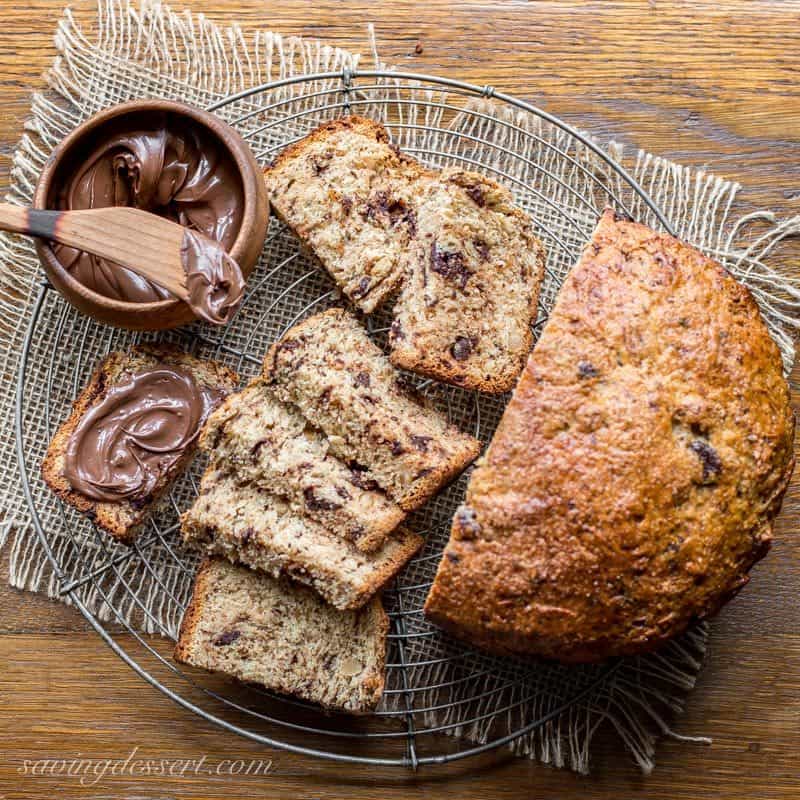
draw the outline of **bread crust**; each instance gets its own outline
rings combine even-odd
[[[97,364],[86,386],[74,402],[69,417],[58,429],[49,446],[41,466],[43,479],[50,489],[64,502],[74,507],[117,541],[127,545],[133,544],[148,513],[153,509],[177,476],[186,468],[193,458],[196,450],[195,446],[187,447],[182,458],[178,460],[150,497],[138,502],[125,501],[117,503],[95,501],[72,489],[63,474],[63,463],[70,436],[84,414],[102,400],[110,386],[115,383],[123,372],[166,364],[182,366],[192,372],[196,378],[228,391],[232,390],[238,382],[238,375],[220,363],[212,361],[201,361],[173,346],[148,344],[135,346],[128,352],[114,351]]]
[[[771,339],[753,297],[718,264],[686,244],[606,211],[579,261],[567,279],[486,454],[471,477],[465,505],[455,516],[450,539],[424,608],[428,617],[455,635],[496,653],[534,654],[566,662],[587,662],[651,651],[695,621],[712,615],[747,583],[749,570],[769,549],[773,522],[793,469],[794,420],[778,347]]]

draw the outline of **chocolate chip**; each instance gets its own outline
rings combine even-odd
[[[473,539],[480,533],[481,527],[477,519],[475,511],[468,507],[460,507],[456,513],[455,517],[455,521],[462,539]]]
[[[463,187],[468,196],[475,202],[477,206],[483,208],[486,202],[484,189],[479,184],[468,184]]]
[[[435,242],[431,244],[430,257],[431,269],[438,274],[442,275],[443,278],[456,284],[463,290],[473,273],[467,269],[464,257],[462,253],[453,251],[446,251],[440,250]]]
[[[578,365],[578,373],[581,378],[586,378],[597,377],[599,373],[595,367],[589,362],[581,361]]]
[[[468,359],[472,352],[475,343],[473,338],[469,337],[457,337],[450,349],[451,355],[458,361],[464,361]]]
[[[421,452],[426,453],[428,450],[428,446],[433,437],[422,435],[411,435],[410,440],[413,445],[417,449]]]
[[[253,459],[256,460],[259,456],[260,452],[264,445],[268,443],[269,439],[267,438],[262,438],[255,443],[251,448],[250,453]]]
[[[333,155],[330,151],[322,155],[313,155],[310,159],[314,175],[318,176],[328,169]]]
[[[241,636],[241,632],[237,630],[232,630],[221,633],[212,640],[212,644],[217,647],[230,645],[237,640]]]
[[[368,468],[356,462],[350,462],[348,465],[351,473],[350,482],[355,486],[365,491],[376,491],[380,486],[373,480],[366,477],[366,473],[368,472]]]
[[[363,276],[360,280],[357,288],[351,292],[352,297],[357,299],[365,296],[369,290],[371,285],[371,282],[368,276]]]
[[[453,563],[457,563],[460,561],[460,557],[457,554],[447,550],[445,554],[449,561]]]
[[[490,249],[488,244],[484,240],[480,239],[475,239],[473,243],[477,251],[479,256],[482,261],[488,261]]]
[[[346,216],[349,216],[351,212],[353,204],[353,199],[344,195],[341,199],[341,203]]]
[[[346,501],[350,500],[352,496],[345,487],[341,486],[337,486],[336,489],[337,494],[344,500]]]
[[[368,373],[363,371],[358,373],[354,377],[354,385],[360,387],[370,387],[370,377]]]
[[[403,340],[405,337],[401,324],[398,320],[394,320],[391,325],[390,330],[390,338],[394,340]]]
[[[405,449],[399,441],[394,440],[390,443],[391,447],[391,452],[393,456],[398,456],[404,453]]]
[[[252,540],[255,535],[255,529],[252,527],[247,527],[243,533],[241,539],[241,544],[248,544]]]
[[[421,479],[425,477],[433,472],[433,468],[423,468],[417,472],[414,476],[413,480],[416,481]]]
[[[319,497],[316,493],[314,487],[306,487],[303,492],[307,508],[310,510],[333,511],[341,508],[341,504]]]
[[[702,484],[715,484],[722,470],[722,463],[718,453],[712,446],[702,439],[696,439],[689,444],[689,448],[699,457],[702,464]]]

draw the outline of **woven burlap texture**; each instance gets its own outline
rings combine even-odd
[[[0,355],[7,384],[2,399],[0,489],[5,514],[0,542],[11,546],[11,582],[16,586],[63,599],[63,587],[78,582],[77,597],[100,619],[121,621],[143,631],[173,637],[190,592],[194,556],[180,547],[175,516],[195,495],[197,470],[180,483],[132,552],[111,544],[48,493],[37,473],[46,444],[100,355],[138,340],[135,335],[94,324],[74,311],[53,291],[42,292],[39,266],[29,241],[2,235],[0,248],[2,270]],[[516,753],[583,772],[588,769],[591,739],[602,722],[610,721],[643,770],[652,770],[656,737],[672,733],[666,721],[679,709],[701,666],[708,628],[701,625],[654,655],[626,660],[610,673],[605,667],[569,668],[490,658],[464,649],[431,628],[419,612],[447,534],[449,520],[464,491],[465,476],[414,518],[415,527],[428,532],[426,548],[386,598],[397,632],[407,635],[401,655],[393,638],[389,661],[415,664],[404,675],[414,693],[415,724],[478,742],[513,732],[546,715],[552,719],[511,744]],[[236,27],[220,28],[205,19],[150,2],[134,5],[124,0],[99,0],[96,24],[85,31],[67,10],[57,30],[58,57],[49,74],[48,91],[36,95],[14,163],[9,201],[28,204],[39,172],[51,149],[79,122],[113,103],[144,97],[173,97],[205,108],[250,86],[296,75],[357,69],[359,56],[321,44],[262,32],[246,36]],[[394,128],[396,143],[434,165],[466,162],[510,183],[518,201],[540,226],[550,254],[539,319],[544,320],[566,273],[611,191],[627,198],[630,213],[655,225],[651,210],[630,192],[616,173],[572,137],[530,115],[484,98],[459,100],[461,112],[448,113],[446,95],[385,78],[351,95],[353,111],[401,123]],[[737,185],[641,152],[626,165],[682,237],[718,258],[753,291],[782,353],[787,373],[794,359],[792,330],[800,297],[799,287],[775,267],[780,242],[800,231],[800,219],[778,222],[766,211],[735,220]],[[221,338],[199,327],[165,335],[201,354],[221,358],[247,377],[255,372],[264,349],[294,318],[338,301],[329,281],[299,253],[294,239],[273,220],[261,264],[251,280],[246,306]],[[248,134],[257,156],[266,163],[282,145],[341,112],[341,106],[319,111],[308,87],[290,84],[269,95],[269,103],[284,103],[268,114],[251,98],[219,110]],[[463,428],[489,438],[505,401],[429,385],[426,392]],[[54,569],[32,527],[19,476],[13,418],[20,358],[34,313],[21,400],[23,449],[32,499],[58,569]],[[402,670],[390,669],[384,710],[407,711]],[[386,313],[369,322],[378,339],[386,325]],[[562,713],[556,713],[563,702],[584,689],[583,697]],[[342,88],[338,78],[313,86],[314,91]],[[610,153],[625,165],[624,153],[612,144]],[[372,47],[372,65],[381,66]]]

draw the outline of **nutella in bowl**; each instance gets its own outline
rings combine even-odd
[[[141,499],[150,495],[163,477],[184,455],[186,450],[196,439],[203,423],[223,395],[216,389],[198,385],[191,373],[177,366],[161,366],[129,375],[109,389],[102,401],[84,415],[70,436],[65,453],[64,476],[74,490],[91,499],[102,502],[116,502]]]
[[[34,207],[64,210],[79,210],[115,206],[127,206],[154,213],[186,227],[183,254],[191,303],[182,303],[159,286],[111,261],[54,243],[37,241],[37,249],[50,282],[82,311],[104,322],[140,330],[168,328],[200,318],[222,325],[229,320],[242,298],[245,280],[261,252],[268,222],[268,205],[261,170],[243,139],[222,120],[204,111],[170,101],[138,101],[111,108],[84,123],[63,141],[45,166],[34,199]]]

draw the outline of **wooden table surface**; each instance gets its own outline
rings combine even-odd
[[[685,713],[674,725],[677,733],[713,736],[711,747],[663,740],[654,774],[644,778],[610,733],[599,736],[591,777],[581,777],[501,753],[413,775],[399,770],[342,766],[270,750],[218,730],[169,702],[162,694],[144,683],[101,642],[78,613],[41,597],[0,588],[0,798],[62,797],[147,798],[187,797],[390,798],[425,796],[464,798],[795,798],[800,796],[800,622],[797,595],[800,579],[800,488],[795,479],[786,498],[772,553],[756,570],[750,585],[714,622],[709,658]],[[792,215],[800,213],[800,2],[491,2],[307,0],[185,0],[184,5],[218,20],[312,36],[366,53],[366,21],[375,22],[382,58],[403,68],[491,84],[540,105],[603,138],[612,137],[688,164],[705,165],[744,184],[747,203]],[[7,182],[10,157],[28,109],[30,92],[44,85],[41,76],[55,54],[51,39],[64,0],[1,0],[0,7],[0,185]],[[272,759],[270,772],[259,777],[198,774],[134,777],[108,774],[91,780],[31,774],[30,764],[41,759],[125,759],[133,749],[141,759],[204,759],[214,772],[224,759]],[[795,243],[784,248],[784,258],[797,270],[800,250]],[[92,8],[78,2],[79,16]]]

